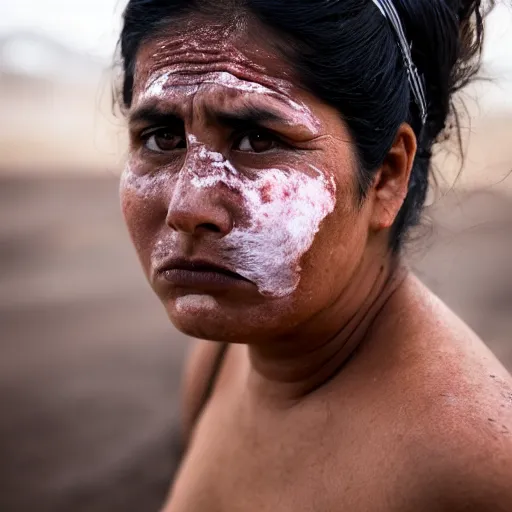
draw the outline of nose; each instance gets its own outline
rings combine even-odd
[[[191,175],[182,171],[171,196],[168,208],[166,220],[167,225],[175,231],[194,236],[209,234],[221,238],[229,234],[233,228],[234,224],[233,218],[218,186],[208,187],[198,187],[192,183]]]

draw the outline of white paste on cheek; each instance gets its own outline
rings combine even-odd
[[[126,165],[121,176],[120,185],[120,192],[129,191],[144,199],[148,199],[161,191],[168,181],[169,177],[167,173],[150,173],[146,175],[139,175],[133,172],[130,165]]]
[[[245,176],[235,175],[228,171],[230,165],[227,161],[224,168],[213,166],[207,176],[200,176],[194,173],[191,180],[193,185],[200,188],[213,187],[221,183],[238,192],[243,199],[245,209],[249,219],[248,227],[235,227],[221,242],[222,261],[227,264],[236,272],[256,284],[261,294],[276,297],[284,297],[292,293],[300,283],[301,259],[310,248],[324,218],[334,210],[336,186],[333,179],[328,181],[320,171],[313,168],[318,174],[313,177],[294,170],[269,169],[259,171],[259,179],[251,180]],[[216,161],[216,155],[204,150],[211,160]]]
[[[228,246],[227,255],[232,259],[238,273],[256,283],[261,294],[277,297],[283,297],[292,293],[298,286],[301,272],[300,261],[303,255],[310,249],[323,219],[334,210],[335,198],[322,173],[315,178],[296,172],[285,173],[281,170],[273,169],[264,172],[261,178],[243,190],[252,225],[246,230],[234,230],[223,242]]]

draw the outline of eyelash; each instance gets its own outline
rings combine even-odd
[[[281,147],[292,149],[292,146],[286,142],[279,136],[269,129],[259,127],[255,127],[239,131],[233,138],[233,146],[236,146],[240,144],[244,138],[252,135],[259,134],[269,138],[272,142]],[[140,133],[139,137],[145,147],[151,137],[159,134],[159,132],[168,131],[172,133],[173,128],[164,126],[159,126],[157,127],[147,128]],[[177,134],[176,137],[182,137],[185,141],[187,136]],[[148,150],[154,152],[154,150]],[[165,151],[161,152],[165,154]]]
[[[234,139],[233,146],[237,146],[241,143],[244,138],[256,135],[262,135],[270,140],[277,145],[282,147],[287,146],[283,139],[271,131],[267,129],[261,128],[254,128],[239,132]]]
[[[141,141],[146,142],[151,136],[156,135],[160,132],[173,132],[175,129],[171,127],[167,126],[160,126],[156,127],[148,128],[140,132],[139,136],[138,136]],[[186,135],[178,135],[178,134],[175,136],[183,136],[184,139]]]

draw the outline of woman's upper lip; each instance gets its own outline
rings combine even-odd
[[[157,273],[164,273],[173,270],[182,270],[200,272],[214,272],[227,275],[239,279],[248,281],[246,278],[226,267],[206,260],[198,259],[175,258],[168,261],[159,267]]]

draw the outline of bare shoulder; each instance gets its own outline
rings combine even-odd
[[[508,512],[512,511],[512,425],[510,413],[496,415],[496,410],[490,412],[489,417],[485,417],[488,409],[480,410],[474,407],[460,408],[460,415],[432,415],[429,419],[433,424],[429,429],[429,435],[422,438],[421,448],[416,447],[416,458],[418,462],[413,470],[426,510],[453,511],[497,511]]]
[[[466,383],[459,386],[459,392],[444,392],[439,396],[425,416],[426,429],[418,453],[422,455],[424,477],[431,476],[435,486],[434,498],[439,504],[439,510],[467,510],[512,511],[512,391],[509,380],[495,375],[489,385],[483,384],[479,390],[468,389],[464,395],[460,391]],[[432,497],[432,490],[427,483],[426,495]],[[455,385],[461,376],[454,376]],[[430,482],[427,477],[423,482]]]
[[[485,345],[483,341],[438,299],[426,289],[420,291],[418,314],[411,322],[411,333],[415,332],[415,323],[419,323],[419,337],[412,336],[407,342],[412,342],[410,365],[404,367],[404,377],[410,384],[409,392],[416,395],[413,407],[416,420],[414,441],[411,447],[413,466],[431,510],[512,511],[512,377]]]
[[[202,340],[193,340],[193,344],[187,357],[183,374],[181,389],[182,403],[182,414],[183,430],[187,440],[190,436],[194,425],[200,412],[205,396],[208,392],[209,385],[217,362],[223,346],[219,343]]]

